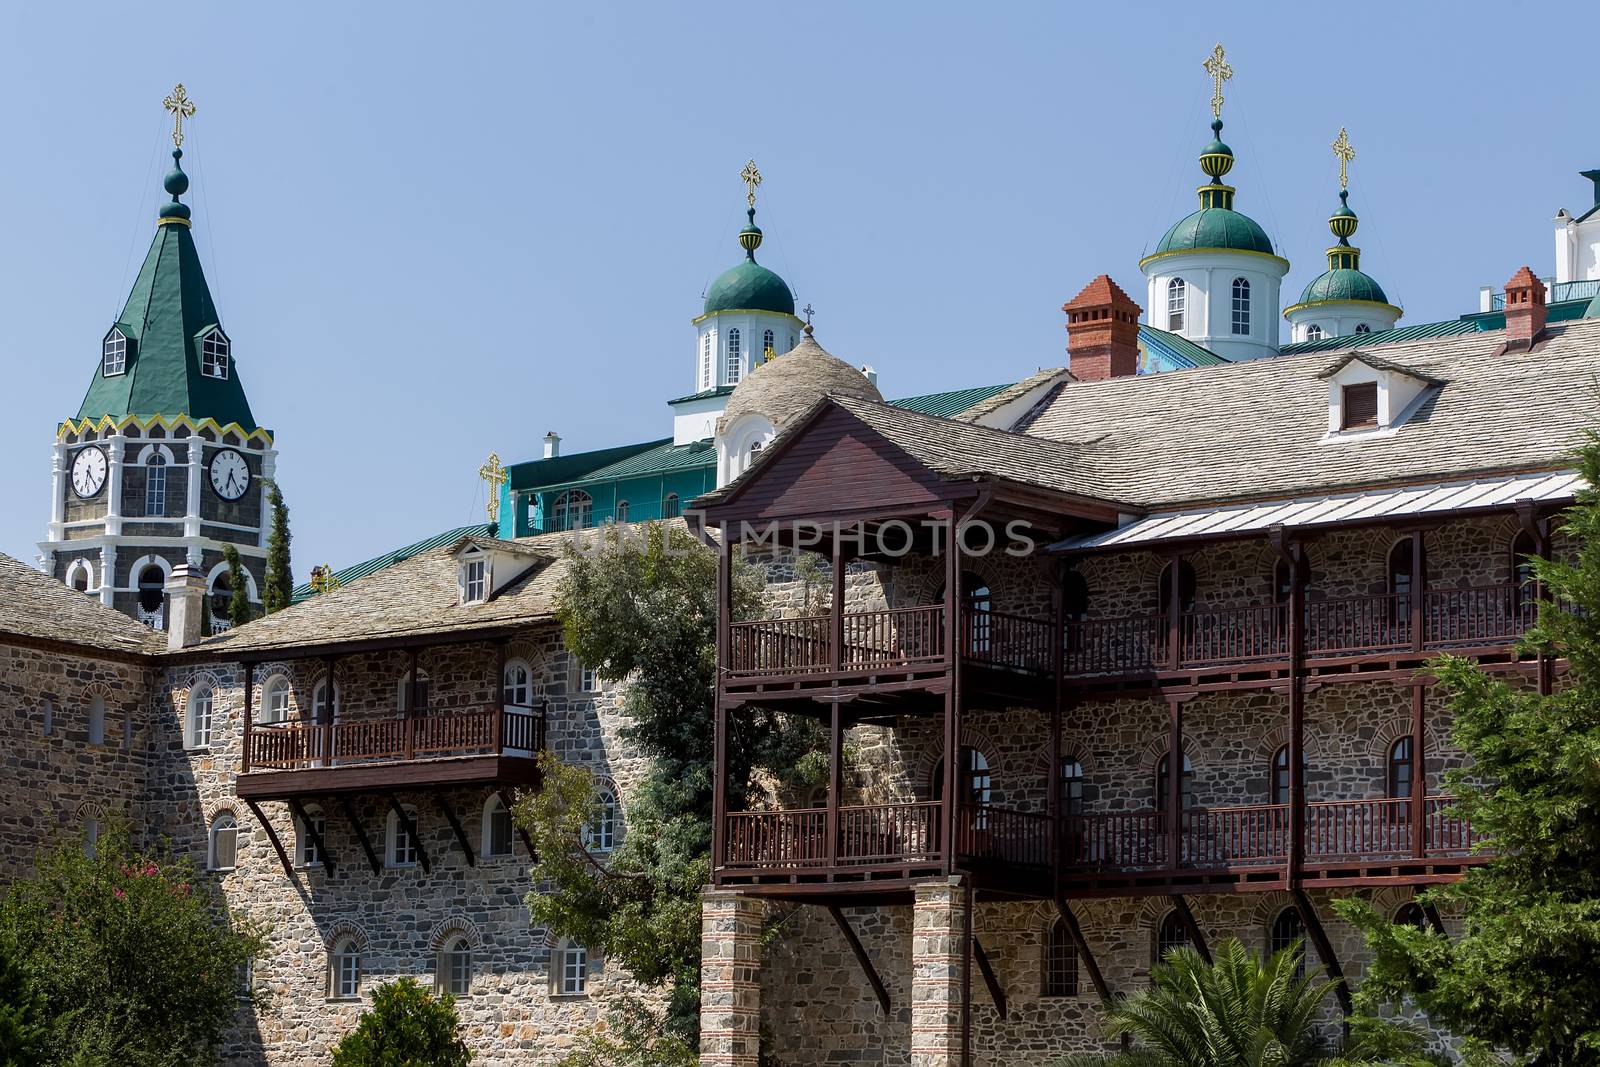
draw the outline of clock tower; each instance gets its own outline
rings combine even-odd
[[[40,544],[42,567],[63,582],[160,630],[171,616],[166,581],[181,564],[206,579],[211,633],[226,627],[232,590],[222,552],[231,542],[243,558],[248,597],[257,604],[264,586],[268,483],[274,475],[276,454],[272,434],[255,421],[240,381],[238,364],[205,279],[191,232],[191,208],[180,201],[190,182],[181,165],[182,122],[195,112],[180,84],[164,103],[175,117],[173,167],[162,183],[171,199],[159,208],[155,237],[120,316],[104,331],[93,375],[79,412],[59,424],[54,445],[51,511],[47,537]]]

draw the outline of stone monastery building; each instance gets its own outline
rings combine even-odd
[[[1459,319],[1412,325],[1361,265],[1345,170],[1353,154],[1341,130],[1326,271],[1296,272],[1238,205],[1222,128],[1222,52],[1197,204],[1141,261],[1143,305],[1103,274],[1065,305],[1068,365],[961,391],[885,401],[875,373],[824,351],[783,279],[760,264],[753,163],[739,261],[707,288],[668,435],[574,454],[551,432],[542,457],[485,468],[499,495],[491,520],[392,551],[299,590],[291,607],[230,631],[224,545],[238,547],[251,600],[263,585],[265,496],[278,445],[247,404],[240,368],[194,248],[179,148],[151,248],[121,316],[105,327],[86,397],[56,428],[48,528],[36,568],[0,556],[0,645],[14,786],[0,794],[0,856],[15,877],[41,848],[121,821],[194,857],[233,908],[270,924],[270,944],[247,979],[270,997],[242,1011],[227,1054],[235,1064],[320,1065],[381,980],[412,974],[454,994],[480,1064],[553,1063],[634,984],[599,954],[529,926],[528,842],[509,817],[516,792],[540,788],[533,757],[544,749],[593,771],[605,795],[589,842],[601,857],[621,840],[643,762],[624,740],[619,692],[565,650],[553,608],[569,531],[610,522],[685,520],[721,558],[716,734],[759,707],[815,718],[828,733],[829,785],[802,797],[717,785],[712,882],[704,894],[703,1064],[1037,1065],[1101,1047],[1102,1004],[1143,984],[1163,950],[1233,935],[1265,951],[1304,937],[1313,960],[1358,984],[1365,951],[1328,905],[1338,895],[1364,894],[1400,921],[1453,927],[1413,895],[1484,859],[1440,788],[1459,763],[1447,707],[1415,668],[1448,649],[1540,690],[1559,684],[1567,665],[1517,654],[1539,598],[1526,558],[1567,551],[1554,520],[1580,484],[1569,451],[1592,419],[1600,366],[1600,170],[1592,208],[1556,216],[1557,268],[1544,280],[1524,266]],[[727,577],[738,555],[767,569],[761,617],[734,617]],[[794,563],[815,554],[828,576],[820,608]],[[763,945],[762,922],[782,914],[785,936]]]

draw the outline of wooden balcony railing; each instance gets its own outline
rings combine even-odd
[[[1054,671],[1052,650],[1054,642],[1054,627],[1051,622],[1015,614],[968,606],[962,610],[963,656],[976,662],[1013,670],[1044,673]]]
[[[1290,806],[1279,804],[1189,810],[1183,813],[1177,864],[1169,863],[1170,823],[1164,812],[1150,811],[1065,815],[1060,821],[1061,862],[1064,872],[1133,873],[1173,870],[1221,871],[1268,867],[1286,864],[1291,846]],[[941,860],[941,803],[928,801],[840,807],[838,847],[830,853],[827,809],[733,812],[726,815],[724,855],[718,867],[731,871],[791,872],[911,867]],[[1424,798],[1423,848],[1414,849],[1410,801],[1389,799],[1317,802],[1306,805],[1304,862],[1313,868],[1413,859],[1463,858],[1471,853],[1474,839],[1469,826],[1449,813],[1449,797]],[[956,854],[962,860],[1045,868],[1051,866],[1052,834],[1048,815],[993,804],[961,807],[956,816]]]
[[[531,755],[543,746],[545,719],[543,706],[493,706],[463,709],[428,709],[378,718],[348,718],[325,724],[300,721],[251,724],[249,762],[250,770],[300,769],[380,762],[395,762],[451,755],[506,754]]]

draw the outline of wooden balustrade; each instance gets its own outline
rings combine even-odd
[[[1168,657],[1168,629],[1164,613],[1073,621],[1067,624],[1065,655],[1065,669],[1070,674],[1100,674],[1151,670],[1165,665]]]
[[[1481,644],[1515,639],[1530,629],[1537,618],[1537,601],[1526,591],[1513,584],[1455,589],[1428,589],[1424,596],[1426,641],[1432,647],[1468,644]]]
[[[729,812],[726,817],[725,852],[724,865],[733,868],[783,869],[822,866],[828,862],[827,835],[828,813],[826,809],[804,809],[800,810]]]
[[[1181,834],[1183,865],[1202,869],[1282,863],[1289,851],[1289,805],[1260,805],[1218,808],[1192,809],[1185,813]]]
[[[1015,670],[1034,672],[1049,672],[1053,670],[1053,625],[1048,621],[1015,614],[968,606],[962,612],[962,655],[978,662]]]
[[[995,805],[960,807],[957,819],[957,851],[962,857],[1032,866],[1048,866],[1050,862],[1050,820],[1048,815],[1017,810]]]
[[[1187,664],[1229,663],[1282,657],[1288,652],[1288,605],[1271,604],[1262,606],[1222,610],[1198,610],[1184,613],[1182,624],[1182,659]]]
[[[844,668],[938,662],[945,657],[944,607],[940,605],[918,606],[845,614],[843,620],[844,643],[841,664]]]
[[[729,670],[734,675],[773,675],[824,671],[829,667],[831,617],[823,615],[794,618],[730,623],[731,644]]]
[[[1453,798],[1444,796],[1424,797],[1424,831],[1427,854],[1457,856],[1470,854],[1476,841],[1469,823],[1452,813]]]
[[[1306,817],[1306,860],[1314,862],[1371,858],[1402,858],[1413,854],[1411,803],[1409,799],[1373,799],[1308,803]]]
[[[1062,845],[1063,861],[1068,868],[1096,868],[1114,870],[1136,870],[1160,868],[1166,865],[1167,843],[1166,821],[1160,812],[1144,811],[1063,816]]]
[[[927,862],[939,858],[941,802],[925,801],[869,805],[841,806],[839,810],[840,839],[839,860],[841,865],[856,866]]]
[[[1373,595],[1308,601],[1306,605],[1306,655],[1359,653],[1409,647],[1412,643],[1411,597],[1405,593]]]
[[[437,709],[373,718],[348,718],[329,723],[296,722],[254,723],[249,734],[251,770],[298,769],[443,756],[497,753],[508,750],[535,751],[542,747],[544,734],[543,707],[493,706],[462,709]]]

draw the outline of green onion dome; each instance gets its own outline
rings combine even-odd
[[[1389,304],[1387,296],[1377,281],[1359,269],[1338,268],[1328,270],[1311,281],[1302,292],[1299,303],[1304,304],[1337,301],[1361,301],[1384,304]]]
[[[795,305],[792,292],[780,276],[755,261],[754,253],[762,242],[762,232],[754,223],[754,207],[748,211],[749,221],[739,235],[739,243],[746,253],[746,260],[725,271],[712,282],[706,293],[704,312],[708,314],[721,311],[754,310],[794,315]]]
[[[1219,139],[1222,125],[1220,119],[1212,123],[1213,139],[1203,150],[1199,158],[1201,168],[1210,181],[1197,189],[1200,209],[1182,218],[1168,229],[1147,259],[1168,253],[1207,250],[1240,250],[1272,255],[1276,254],[1270,239],[1262,227],[1251,218],[1233,209],[1235,189],[1220,182],[1234,164],[1233,151]]]

